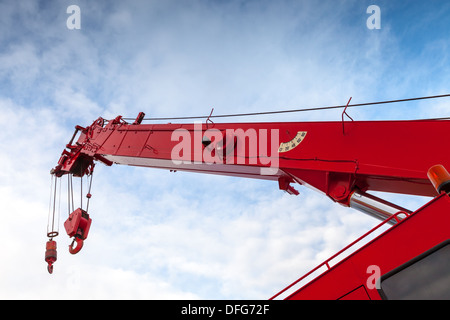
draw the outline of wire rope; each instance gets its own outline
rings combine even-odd
[[[349,108],[387,104],[405,102],[424,100],[441,98],[450,97],[450,94],[441,94],[443,95],[424,96],[420,97],[400,99],[394,100],[388,100],[372,102],[361,103],[344,105],[340,105],[317,107],[305,108],[299,109],[281,110],[269,111],[257,112],[243,113],[227,114],[195,116],[169,117],[157,117],[145,118],[142,120],[151,121],[180,120],[204,119],[217,118],[241,117],[246,116],[255,116],[275,114],[291,113],[300,112],[316,111],[343,108]],[[122,118],[125,120],[135,120],[132,118]],[[449,119],[447,118],[438,118],[441,119]]]

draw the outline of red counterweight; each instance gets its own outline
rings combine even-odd
[[[80,208],[78,208],[70,214],[68,219],[65,221],[64,226],[69,237],[74,237],[74,241],[69,247],[69,251],[71,254],[75,254],[79,252],[83,245],[83,241],[87,238],[92,220],[89,216],[89,214],[85,211]],[[74,242],[77,242],[77,246],[74,248],[73,246]]]

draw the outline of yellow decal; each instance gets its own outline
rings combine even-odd
[[[306,135],[308,133],[305,131],[298,131],[296,135],[291,141],[287,142],[281,143],[278,151],[280,153],[289,151],[293,149],[299,145],[302,141]]]

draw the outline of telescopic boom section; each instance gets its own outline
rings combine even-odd
[[[67,173],[82,176],[91,172],[95,160],[110,166],[114,163],[138,166],[272,180],[277,181],[279,188],[293,194],[299,194],[290,184],[296,183],[316,189],[335,201],[348,206],[355,193],[362,194],[369,190],[436,197],[436,191],[427,176],[428,169],[438,163],[450,168],[450,151],[447,145],[446,137],[450,131],[450,120],[313,122],[226,123],[160,124],[141,124],[144,113],[140,113],[134,123],[128,123],[119,116],[109,121],[99,118],[91,125],[85,128],[77,126],[75,133],[52,173],[61,176]],[[73,142],[79,131],[78,141]]]

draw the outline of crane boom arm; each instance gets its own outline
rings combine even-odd
[[[427,196],[435,196],[436,192],[427,177],[427,170],[438,162],[450,168],[450,152],[443,139],[450,130],[450,121],[442,120],[386,121],[310,122],[230,123],[158,124],[141,124],[142,112],[134,123],[127,123],[119,116],[109,121],[99,118],[86,128],[78,126],[74,135],[53,171],[58,177],[70,172],[76,176],[82,176],[92,170],[95,159],[109,166],[114,163],[129,165],[274,180],[278,181],[280,189],[297,194],[290,184],[296,183],[312,187],[336,201],[347,205],[353,190],[371,190]],[[77,141],[73,143],[77,131],[81,132]]]

